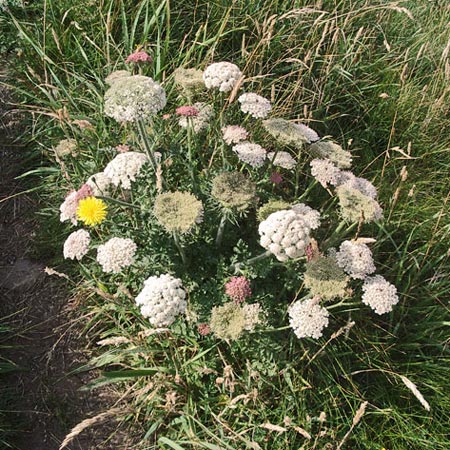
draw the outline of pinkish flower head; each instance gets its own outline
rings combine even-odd
[[[211,330],[210,326],[206,323],[202,323],[198,325],[197,329],[200,335],[205,336],[209,334],[210,334]]]
[[[192,106],[184,105],[186,106],[181,106],[176,109],[176,111],[175,111],[177,115],[182,116],[189,117],[198,116],[199,112],[200,111],[196,108]]]
[[[163,120],[167,120],[170,119],[171,115],[172,114],[167,113],[163,115],[162,118]]]
[[[87,184],[83,184],[80,188],[76,193],[76,201],[79,202],[80,200],[93,195],[91,187]]]
[[[224,141],[229,145],[238,143],[244,141],[248,138],[248,133],[246,129],[240,126],[236,125],[229,125],[221,129],[223,136]]]
[[[152,59],[150,55],[143,51],[136,51],[128,56],[125,61],[126,64],[133,63],[151,63]]]
[[[252,295],[252,293],[249,280],[243,276],[233,277],[225,284],[225,293],[236,303],[241,303],[243,302]]]
[[[275,184],[279,184],[283,181],[283,177],[276,171],[271,174],[270,181]]]
[[[130,150],[129,146],[124,144],[120,144],[115,147],[116,151],[120,153],[125,153],[129,151]]]

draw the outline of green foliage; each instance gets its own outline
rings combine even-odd
[[[362,400],[370,401],[365,414],[346,442],[350,449],[448,449],[448,325],[449,220],[448,209],[449,134],[448,99],[448,38],[449,6],[444,2],[325,1],[312,9],[310,3],[279,0],[207,2],[129,1],[75,2],[49,0],[44,14],[40,1],[15,13],[5,27],[8,49],[15,52],[15,84],[23,110],[33,113],[29,139],[46,166],[31,174],[42,186],[43,243],[48,252],[58,254],[68,230],[59,224],[57,207],[69,188],[77,189],[88,175],[102,168],[114,155],[113,147],[119,143],[139,145],[139,139],[128,128],[115,126],[103,116],[104,78],[113,70],[125,68],[124,57],[141,45],[152,54],[154,63],[142,73],[164,82],[169,95],[174,67],[203,67],[212,60],[232,60],[250,77],[243,86],[276,99],[273,115],[307,122],[322,135],[331,135],[354,153],[358,169],[380,185],[387,223],[365,229],[377,238],[376,259],[403,296],[392,316],[379,318],[358,314],[359,305],[350,302],[334,307],[330,318],[343,332],[329,341],[299,342],[291,332],[275,327],[286,322],[285,308],[279,308],[271,318],[273,329],[245,336],[230,347],[210,336],[201,337],[190,324],[177,323],[171,334],[146,334],[148,327],[124,291],[139,292],[142,275],[183,268],[177,247],[156,223],[148,199],[155,196],[153,177],[143,178],[129,203],[141,209],[111,204],[114,232],[126,237],[133,233],[139,248],[152,241],[152,247],[166,252],[139,255],[138,264],[128,271],[125,289],[117,290],[124,279],[114,276],[107,279],[94,264],[81,269],[90,278],[84,287],[91,318],[85,327],[92,339],[122,336],[130,340],[103,353],[92,365],[105,368],[105,382],[118,382],[134,389],[128,400],[134,409],[129,421],[138,419],[145,429],[145,448],[253,448],[282,449],[333,448],[344,437]],[[191,271],[192,301],[200,303],[197,314],[203,317],[223,299],[221,280],[229,276],[228,265],[244,261],[255,254],[256,245],[240,228],[238,218],[226,226],[222,260],[210,253],[213,236],[192,234],[183,244],[188,257],[200,262]],[[259,300],[263,306],[294,299],[298,288],[297,265],[286,268],[267,259],[241,269],[250,280],[258,279]],[[185,156],[187,137],[183,129],[165,136],[157,122],[152,132],[160,137],[154,149],[172,155],[164,180],[176,189],[191,182]],[[284,200],[303,195],[307,186],[306,171],[301,165],[293,182],[276,187],[263,176],[254,176],[262,202],[275,197]],[[52,148],[62,138],[76,138],[82,154],[55,169]],[[432,406],[427,413],[397,375],[409,376]],[[268,149],[272,141],[257,127],[252,131]],[[318,185],[307,191],[311,202],[324,196]],[[206,161],[206,149],[196,140],[200,168]],[[207,230],[218,224],[219,214],[204,217]],[[197,188],[204,193],[210,190],[209,179],[200,177]],[[333,198],[323,203],[324,217],[336,207]],[[87,119],[93,127],[82,129],[76,122]],[[273,285],[278,277],[285,276],[285,287]],[[256,229],[256,218],[249,216],[249,229]],[[169,109],[182,100],[173,95]],[[312,436],[310,441],[298,430],[299,426]],[[203,242],[199,248],[190,245],[198,238]],[[356,325],[346,329],[347,320],[356,320]],[[263,425],[280,425],[282,432]],[[173,117],[166,126],[177,127]],[[106,298],[94,294],[100,288]]]

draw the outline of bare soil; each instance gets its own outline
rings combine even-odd
[[[32,256],[37,224],[33,217],[37,207],[34,198],[23,192],[26,188],[23,181],[15,177],[29,169],[26,165],[25,150],[20,144],[21,125],[19,118],[8,105],[10,101],[9,91],[1,86],[2,77],[0,73],[0,326],[7,326],[11,329],[6,335],[2,332],[0,346],[0,361],[11,361],[17,369],[7,374],[0,374],[1,411],[15,431],[5,438],[11,448],[22,450],[57,450],[70,430],[85,419],[117,407],[115,393],[106,389],[92,392],[82,391],[83,387],[98,374],[89,372],[77,373],[76,369],[85,364],[88,358],[83,340],[80,334],[82,320],[74,309],[68,287],[65,280],[47,275],[44,270],[48,261],[35,261]],[[125,432],[115,433],[119,424],[112,415],[105,420],[97,420],[95,424],[83,431],[65,448],[73,450],[132,449],[131,441]],[[3,445],[0,426],[0,449]]]

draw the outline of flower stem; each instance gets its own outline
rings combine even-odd
[[[225,228],[227,220],[228,220],[228,215],[226,211],[223,211],[223,212],[217,233],[215,243],[215,244],[218,249],[221,245],[223,238]]]
[[[338,226],[331,235],[331,236],[324,241],[321,246],[323,250],[330,248],[342,235],[344,236],[348,234],[353,228],[359,224],[357,223],[352,223],[348,226],[344,232],[345,233],[341,233],[347,223],[344,219],[339,224]]]
[[[184,265],[186,266],[188,265],[188,261],[183,247],[182,246],[180,241],[179,236],[177,233],[173,233],[173,236],[175,244],[179,252],[182,259]]]
[[[143,145],[145,151],[149,159],[153,169],[156,173],[156,168],[157,166],[156,161],[153,150],[153,146],[150,142],[145,127],[145,125],[142,119],[137,120],[138,133],[139,135]]]
[[[230,270],[234,270],[235,272],[239,271],[242,266],[245,265],[249,265],[266,258],[272,255],[272,254],[268,249],[267,251],[261,254],[249,259],[242,263],[237,263],[233,264],[230,266]]]
[[[190,177],[191,177],[194,189],[195,191],[196,189],[196,182],[194,172],[193,164],[192,145],[192,133],[194,124],[191,118],[187,117],[188,126],[187,127],[187,134],[188,156],[188,160]]]

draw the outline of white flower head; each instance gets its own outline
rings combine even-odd
[[[105,79],[106,84],[111,85],[119,79],[126,77],[130,77],[132,75],[129,71],[125,70],[116,70],[118,71],[114,71],[108,75]]]
[[[363,194],[373,199],[377,199],[377,190],[375,186],[369,181],[364,178],[357,177],[350,171],[342,171],[338,177],[338,181],[337,186],[345,186],[357,190]]]
[[[255,93],[243,93],[238,99],[239,103],[241,103],[241,110],[245,113],[249,114],[255,118],[266,118],[268,114],[272,109],[271,104],[269,100]]]
[[[139,174],[143,165],[148,161],[148,157],[144,154],[139,152],[127,152],[118,154],[106,167],[103,173],[110,178],[112,184],[116,186],[120,185],[125,189],[131,189],[131,181],[136,181],[136,178]]]
[[[164,90],[159,84],[149,77],[138,75],[120,77],[115,80],[105,94],[105,114],[113,118],[119,122],[133,122],[141,119],[145,120],[157,114],[166,104],[166,95]]]
[[[151,324],[156,327],[164,327],[169,326],[174,322],[177,315],[185,313],[187,305],[186,298],[186,293],[182,285],[182,281],[168,274],[164,274],[159,276],[152,276],[145,280],[143,289],[135,299],[136,303],[140,308],[141,312],[144,317],[148,318]]]
[[[228,92],[232,90],[242,75],[242,73],[236,65],[229,62],[217,62],[219,63],[214,63],[208,66],[203,73],[203,79],[207,89],[218,88],[220,92]]]
[[[65,259],[76,259],[81,260],[83,256],[87,254],[91,240],[90,237],[89,232],[83,229],[80,229],[70,234],[66,240],[63,247],[63,254]]]
[[[135,243],[131,239],[114,237],[98,247],[97,256],[97,261],[102,267],[103,272],[108,273],[119,273],[124,268],[129,266],[134,262],[134,258],[137,247]]]
[[[297,213],[304,220],[308,227],[312,230],[319,228],[320,224],[320,213],[312,208],[302,203],[291,205],[291,209]]]
[[[244,329],[247,331],[253,331],[256,327],[256,326],[264,324],[265,314],[262,308],[260,303],[256,303],[250,304],[247,303],[242,306],[245,320],[245,324]]]
[[[372,252],[368,246],[362,243],[356,243],[352,241],[344,241],[340,246],[339,250],[336,254],[335,257],[338,264],[352,279],[364,279],[368,274],[372,274],[376,269],[372,256]]]
[[[273,253],[278,260],[283,262],[289,259],[295,259],[305,255],[305,250],[310,241],[310,228],[304,218],[292,209],[277,211],[269,215],[267,219],[261,222],[258,228],[261,246]]]
[[[341,178],[341,170],[336,166],[330,160],[326,159],[320,159],[316,158],[318,159],[313,159],[310,163],[311,169],[311,173],[316,180],[325,188],[327,188],[329,183],[334,186],[339,185]]]
[[[320,140],[320,138],[316,131],[312,129],[306,125],[304,124],[301,123],[297,124],[293,124],[298,130],[298,131],[302,133],[308,143],[313,143],[319,140]]]
[[[69,220],[73,225],[77,225],[77,211],[79,199],[77,191],[71,191],[67,196],[64,201],[60,206],[59,211],[60,209],[60,222],[64,222]]]
[[[392,311],[394,305],[395,305],[399,302],[399,298],[397,294],[397,290],[395,286],[387,281],[385,278],[379,275],[377,275],[366,278],[362,287],[363,293],[362,298],[362,302],[372,308],[376,314],[381,315]]]
[[[181,116],[179,120],[179,125],[184,128],[191,126],[196,134],[197,134],[206,129],[207,129],[212,119],[214,118],[215,114],[214,110],[212,106],[201,102],[196,102],[198,103],[194,103],[193,107],[198,110],[198,114],[195,116],[185,117],[187,116]]]
[[[281,167],[290,170],[294,169],[297,163],[295,159],[287,152],[283,151],[280,151],[276,152],[269,152],[267,155],[268,160],[272,162],[274,164],[273,165]]]
[[[290,306],[288,310],[289,316],[289,325],[293,328],[294,332],[299,339],[309,337],[316,339],[320,338],[323,334],[323,329],[327,327],[329,322],[328,318],[329,314],[327,310],[318,304],[317,300],[314,297],[313,299],[299,300]]]
[[[112,183],[110,178],[103,172],[99,172],[89,177],[86,183],[91,189],[93,196],[104,196],[109,195],[110,191],[110,187]]]
[[[243,142],[232,147],[232,150],[236,153],[238,157],[241,161],[246,163],[255,168],[263,166],[265,162],[267,154],[266,150],[258,144],[247,142]]]
[[[248,133],[246,129],[240,126],[236,125],[230,125],[222,128],[223,139],[228,145],[235,144],[240,143],[238,142],[245,141],[248,137]]]

